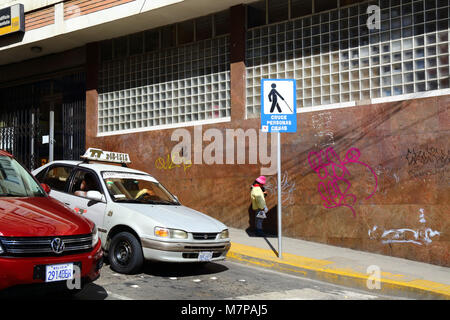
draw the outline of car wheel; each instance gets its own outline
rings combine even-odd
[[[142,248],[140,243],[135,236],[128,232],[120,232],[112,238],[108,254],[111,268],[115,271],[120,273],[129,274],[136,273],[141,267],[143,263],[143,257]]]

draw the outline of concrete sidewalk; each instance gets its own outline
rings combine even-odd
[[[450,268],[443,267],[409,260],[333,246],[291,238],[283,237],[282,242],[282,249],[283,255],[282,259],[277,258],[278,240],[277,236],[258,237],[248,233],[244,230],[229,228],[232,244],[227,256],[228,259],[248,264],[256,265],[323,281],[371,292],[376,291],[382,294],[417,299],[445,299],[450,300]],[[379,283],[379,289],[369,289],[377,284],[374,278],[374,269],[369,268],[378,268],[381,277]]]

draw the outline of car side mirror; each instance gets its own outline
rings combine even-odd
[[[41,183],[41,186],[47,194],[49,194],[51,190],[50,186],[44,183]]]
[[[99,191],[93,190],[91,191],[87,191],[86,197],[91,200],[89,203],[94,202],[90,205],[97,203],[96,202],[102,202],[104,201],[104,197]]]

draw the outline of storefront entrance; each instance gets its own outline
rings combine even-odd
[[[85,145],[85,73],[79,73],[11,88],[0,88],[1,109],[0,114],[0,148],[11,153],[29,169],[34,169],[50,161],[63,159],[67,160],[78,159],[80,155],[84,153]]]

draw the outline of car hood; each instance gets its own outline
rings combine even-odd
[[[223,223],[205,214],[184,206],[161,205],[131,204],[125,203],[120,205],[130,210],[138,212],[152,219],[157,226],[183,230],[189,232],[220,232],[227,228]]]
[[[32,237],[61,236],[79,234],[87,234],[91,232],[93,226],[92,222],[68,209],[58,201],[49,197],[35,197],[31,198],[0,198],[0,236],[17,237]]]

